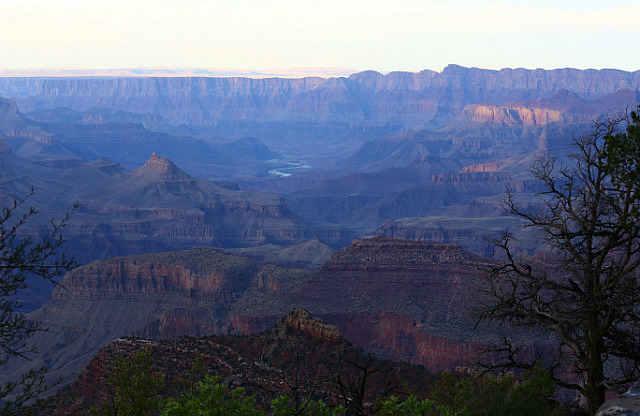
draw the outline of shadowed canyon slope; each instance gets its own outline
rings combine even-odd
[[[29,317],[49,328],[49,332],[36,334],[34,341],[40,352],[32,364],[49,363],[52,376],[61,376],[67,381],[74,377],[99,348],[116,338],[130,334],[159,338],[217,333],[253,333],[267,328],[294,307],[305,308],[327,322],[339,326],[346,339],[383,358],[398,359],[421,364],[433,371],[448,369],[471,362],[484,343],[492,339],[492,335],[480,329],[475,331],[467,309],[474,296],[472,292],[478,273],[477,266],[485,260],[449,245],[376,238],[355,241],[351,247],[338,252],[317,272],[258,265],[246,258],[224,254],[211,248],[178,252],[117,258],[92,263],[68,273],[54,293],[52,300]]]
[[[174,340],[156,341],[133,337],[121,338],[101,349],[85,368],[75,382],[56,396],[50,414],[70,414],[108,400],[113,394],[108,378],[116,357],[125,357],[137,352],[149,350],[153,368],[163,374],[166,386],[185,384],[185,373],[191,372],[196,356],[202,359],[205,373],[220,376],[223,383],[230,386],[244,388],[247,395],[255,395],[257,405],[261,408],[269,407],[272,400],[282,394],[304,398],[310,396],[332,405],[345,404],[340,399],[341,391],[335,380],[338,375],[344,380],[348,379],[359,380],[363,372],[349,363],[356,359],[360,365],[365,364],[370,373],[367,378],[364,400],[368,408],[375,404],[375,397],[391,390],[395,394],[424,393],[430,384],[431,375],[423,369],[408,364],[374,359],[367,363],[367,357],[343,340],[339,328],[312,317],[309,312],[302,309],[294,309],[272,327],[260,333],[249,336],[211,336],[199,338],[182,337]],[[198,374],[191,373],[190,380],[197,379]]]

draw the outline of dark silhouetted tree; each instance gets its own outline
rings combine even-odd
[[[360,348],[355,348],[348,351],[339,358],[338,369],[334,375],[334,383],[338,393],[338,397],[344,405],[348,413],[358,416],[365,416],[372,413],[366,408],[368,407],[366,401],[369,385],[372,379],[377,375],[387,373],[393,369],[387,367],[385,362],[377,359]],[[383,389],[379,394],[384,397],[396,391],[398,386],[395,374],[388,374],[390,377],[385,382]]]
[[[35,351],[28,343],[29,336],[42,329],[38,323],[28,320],[19,310],[20,304],[16,297],[19,292],[27,287],[26,279],[33,276],[55,283],[55,278],[74,267],[74,261],[58,255],[59,248],[64,242],[60,232],[68,219],[68,215],[58,222],[52,220],[50,233],[37,238],[22,232],[26,222],[38,212],[34,207],[25,207],[26,198],[1,209],[0,216],[0,369],[13,357],[26,358],[28,353]],[[28,371],[17,380],[10,381],[0,386],[0,400],[5,414],[20,413],[24,403],[35,397],[46,389],[44,381],[45,367]]]
[[[487,295],[480,310],[480,319],[507,323],[515,327],[545,331],[558,339],[557,362],[551,368],[556,385],[578,391],[585,399],[587,414],[593,414],[604,401],[606,389],[616,389],[637,378],[640,359],[640,285],[638,279],[640,260],[640,118],[635,111],[630,116],[596,121],[589,133],[574,139],[568,166],[562,166],[550,156],[539,158],[532,168],[533,175],[545,185],[539,196],[543,209],[532,209],[519,205],[512,194],[508,194],[505,204],[508,212],[522,219],[527,227],[538,230],[550,252],[536,262],[514,253],[511,248],[512,236],[506,233],[495,245],[504,252],[507,261],[487,268],[483,287]],[[509,359],[505,366],[532,368],[509,346]]]

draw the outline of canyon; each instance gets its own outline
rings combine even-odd
[[[544,70],[506,69],[498,71],[449,65],[441,72],[427,70],[415,73],[395,71],[385,75],[374,71],[365,71],[346,77],[324,79],[315,77],[294,79],[272,78],[263,79],[210,77],[70,78],[0,77],[0,96],[13,98],[23,111],[28,112],[64,108],[79,112],[101,107],[153,116],[145,121],[147,126],[166,124],[185,127],[193,133],[226,141],[256,135],[277,152],[299,153],[314,159],[332,157],[343,152],[355,150],[363,141],[408,130],[437,129],[451,122],[470,104],[503,105],[514,102],[533,102],[547,99],[560,91],[570,91],[583,100],[595,100],[622,90],[637,91],[640,87],[640,73],[614,70],[582,70],[570,69]],[[576,121],[575,117],[553,115],[548,121]],[[595,113],[607,112],[612,109],[599,107]],[[614,112],[625,108],[614,105]]]
[[[469,310],[477,296],[478,265],[487,261],[451,245],[379,238],[355,240],[350,247],[337,252],[317,271],[285,268],[267,264],[260,266],[247,257],[233,255],[209,248],[125,257],[93,262],[69,272],[54,291],[51,301],[29,315],[29,319],[39,322],[49,331],[35,334],[32,340],[39,352],[30,361],[31,366],[49,365],[49,377],[72,381],[100,348],[117,338],[133,334],[147,338],[158,339],[215,334],[253,334],[269,328],[294,308],[303,308],[333,327],[317,336],[327,341],[337,341],[338,335],[380,358],[405,361],[422,365],[430,371],[452,370],[458,366],[471,364],[482,350],[495,339],[495,334],[483,327],[476,328],[474,319]],[[297,326],[300,331],[316,331],[319,326],[314,322]],[[19,360],[6,366],[16,372],[23,363]]]
[[[347,230],[303,222],[290,212],[281,196],[255,192],[241,191],[235,183],[228,181],[210,181],[188,175],[167,158],[152,153],[145,164],[133,170],[127,170],[114,161],[104,158],[71,166],[45,166],[13,154],[5,139],[0,138],[4,150],[0,156],[3,169],[1,202],[5,205],[34,193],[28,202],[47,214],[32,219],[29,226],[36,229],[45,227],[50,218],[61,218],[72,209],[74,200],[81,204],[65,228],[66,248],[80,263],[119,255],[190,248],[196,246],[231,247],[243,247],[267,244],[287,245],[300,242],[315,236],[339,248],[355,236]]]
[[[81,264],[114,256],[206,246],[235,248],[266,246],[281,248],[316,237],[334,250],[344,247],[355,237],[378,235],[455,243],[475,253],[489,256],[491,247],[483,240],[506,228],[519,233],[518,225],[502,214],[501,201],[507,188],[529,205],[540,189],[527,170],[539,155],[549,153],[562,161],[572,136],[588,131],[590,122],[603,114],[615,115],[639,104],[640,73],[611,70],[487,70],[450,65],[442,71],[394,72],[384,75],[371,70],[339,78],[266,79],[201,77],[151,78],[0,77],[0,97],[1,203],[7,205],[32,193],[29,203],[39,208],[41,215],[32,219],[30,233],[42,234],[51,218],[63,218],[77,200],[81,204],[65,230],[66,248]],[[284,172],[289,166],[305,166],[287,177],[269,172]],[[44,289],[30,308],[39,306],[51,289]],[[530,254],[541,248],[532,243],[523,245]],[[454,225],[468,223],[467,229]]]
[[[440,72],[363,72],[340,78],[263,79],[186,77],[0,78],[0,118],[0,206],[24,199],[40,211],[26,223],[23,235],[44,235],[51,218],[61,218],[79,202],[64,231],[64,250],[75,257],[80,266],[66,275],[55,288],[36,281],[18,297],[29,317],[49,329],[31,339],[39,351],[28,365],[50,367],[50,376],[71,383],[83,372],[75,387],[86,393],[115,355],[151,345],[159,351],[185,351],[197,344],[208,345],[230,360],[243,354],[238,346],[249,334],[282,333],[283,325],[325,346],[348,341],[383,359],[407,361],[435,372],[468,365],[502,332],[498,327],[477,327],[470,310],[478,299],[479,266],[492,262],[493,246],[488,240],[508,229],[518,238],[517,251],[538,256],[546,247],[516,220],[503,214],[502,203],[507,188],[527,209],[539,209],[541,185],[528,170],[540,155],[549,155],[564,163],[572,138],[587,133],[593,120],[634,109],[640,102],[640,73],[611,70],[487,70],[450,65]],[[531,334],[515,334],[528,351],[541,352],[548,341]],[[22,360],[3,365],[3,377],[14,377],[25,368]]]
[[[448,211],[452,217],[477,218],[486,222],[502,217],[499,201],[509,187],[529,198],[538,190],[527,171],[537,156],[546,152],[562,158],[572,137],[588,131],[590,122],[603,114],[613,115],[639,104],[640,73],[611,70],[539,70],[507,69],[496,71],[450,65],[441,72],[394,72],[384,75],[371,70],[339,78],[266,79],[197,77],[155,78],[0,78],[0,96],[12,98],[0,100],[0,134],[5,137],[17,158],[48,169],[77,167],[76,172],[48,171],[47,180],[62,176],[66,181],[84,173],[92,162],[105,172],[109,163],[100,158],[106,157],[130,171],[141,167],[153,152],[168,158],[190,176],[220,183],[231,181],[243,190],[282,195],[289,213],[310,224],[330,224],[331,231],[294,232],[283,229],[279,238],[264,237],[265,229],[246,230],[246,238],[229,237],[222,246],[296,243],[315,234],[334,248],[344,247],[351,238],[374,233],[386,219],[435,218]],[[95,234],[106,250],[78,257],[83,260],[163,249],[163,242],[143,250],[135,240],[119,243],[129,247],[118,252],[106,236],[133,231],[139,225],[123,218],[124,228],[84,226],[85,232]],[[211,232],[193,223],[185,230],[182,225],[200,219],[182,213],[183,222],[169,227],[165,234],[210,236]],[[55,195],[66,195],[66,200],[84,199],[72,186],[56,188]],[[24,196],[26,186],[6,193],[14,199]],[[291,166],[305,166],[288,176],[279,174]],[[52,188],[31,179],[37,190]],[[461,243],[451,231],[447,242]],[[106,218],[114,212],[101,212]]]

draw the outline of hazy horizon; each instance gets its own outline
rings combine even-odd
[[[337,68],[355,72],[370,69],[380,72],[438,70],[449,64],[490,69],[509,68],[614,68],[629,71],[640,70],[640,57],[628,48],[640,34],[640,9],[630,0],[595,1],[557,0],[524,1],[468,0],[440,1],[400,0],[391,4],[381,0],[330,0],[320,3],[304,0],[293,3],[282,0],[254,1],[206,0],[114,0],[110,2],[69,0],[53,3],[43,0],[5,0],[0,15],[0,70],[9,71],[163,68],[205,68],[210,71],[269,72],[303,68]]]
[[[88,78],[95,77],[235,77],[260,79],[265,78],[294,78],[317,77],[325,78],[340,77],[347,77],[353,74],[366,71],[378,72],[384,75],[397,72],[417,73],[423,71],[433,71],[441,74],[447,66],[439,69],[425,68],[416,71],[404,70],[378,71],[374,68],[360,69],[334,68],[308,68],[242,69],[174,68],[149,68],[145,67],[131,68],[80,68],[0,69],[0,77],[84,77]],[[578,68],[574,67],[552,68],[524,68],[520,67],[488,68],[459,65],[468,68],[494,71],[523,69],[532,71],[541,69],[550,71],[567,69],[586,70],[617,70],[627,72],[636,72],[640,70],[628,71],[623,69],[610,67],[596,68]]]

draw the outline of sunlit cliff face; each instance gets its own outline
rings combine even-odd
[[[472,105],[464,108],[463,115],[475,123],[506,125],[526,125],[530,126],[537,125],[543,125],[558,122],[567,122],[570,117],[565,115],[562,111],[540,108],[515,107],[503,106]],[[580,121],[588,120],[588,116],[582,116]],[[570,120],[574,122],[579,120]]]

